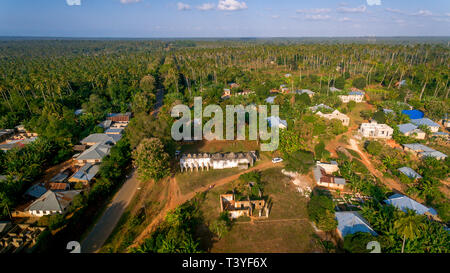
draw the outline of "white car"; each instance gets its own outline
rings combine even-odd
[[[281,158],[274,158],[272,159],[272,163],[275,163],[273,164],[283,162],[283,159]]]

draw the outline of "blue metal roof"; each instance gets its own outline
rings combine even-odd
[[[287,121],[285,120],[280,119],[279,117],[271,116],[268,118],[267,119],[269,123],[270,127],[272,127],[272,123],[274,125],[278,125],[278,127],[280,123],[281,124],[285,126],[286,128],[287,126]]]
[[[399,131],[404,134],[408,133],[418,128],[419,127],[411,123],[408,123],[404,124],[398,125]]]
[[[364,93],[362,92],[356,91],[352,91],[347,94],[349,95],[364,95]]]
[[[349,211],[345,212],[335,212],[336,219],[338,222],[338,229],[344,238],[347,234],[353,234],[358,232],[362,232],[369,233],[376,236],[377,234],[370,226],[368,222],[358,213],[354,211]]]
[[[424,113],[422,111],[418,110],[404,110],[403,109],[402,114],[408,115],[410,119],[420,119],[424,117]]]
[[[431,127],[439,127],[439,124],[438,124],[431,120],[427,118],[419,118],[417,119],[411,119],[411,123],[412,123],[418,126],[423,125],[425,125]]]
[[[408,167],[401,167],[403,168],[399,168],[398,171],[404,174],[410,178],[413,179],[419,179],[423,177],[419,175],[419,174],[412,169]]]
[[[25,194],[35,198],[39,198],[40,197],[47,192],[47,189],[39,184],[36,184],[32,186],[25,192]]]
[[[406,196],[399,194],[394,194],[386,200],[384,202],[393,206],[405,212],[409,209],[414,211],[418,214],[421,214],[430,213],[433,215],[437,215],[437,213],[433,208],[429,208]]]
[[[269,103],[273,104],[276,97],[277,96],[270,96],[272,97],[268,97],[265,101],[268,103]]]

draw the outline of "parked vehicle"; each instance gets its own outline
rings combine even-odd
[[[273,158],[272,161],[272,163],[276,164],[277,163],[283,162],[283,159],[281,158]]]

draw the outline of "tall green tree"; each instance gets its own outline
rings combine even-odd
[[[164,145],[159,139],[155,138],[150,138],[142,140],[142,141],[133,153],[133,157],[134,163],[137,166],[138,170],[139,177],[141,181],[146,181],[150,179],[153,179],[157,181],[165,177],[170,174],[170,169],[168,166],[169,159],[169,155],[164,151]]]

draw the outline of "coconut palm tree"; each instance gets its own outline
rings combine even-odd
[[[401,236],[402,234],[403,238],[402,248],[401,252],[404,253],[404,250],[406,239],[410,240],[414,240],[416,238],[420,235],[421,229],[424,225],[424,219],[423,217],[411,212],[408,212],[408,213],[396,221],[395,220],[394,227]]]

